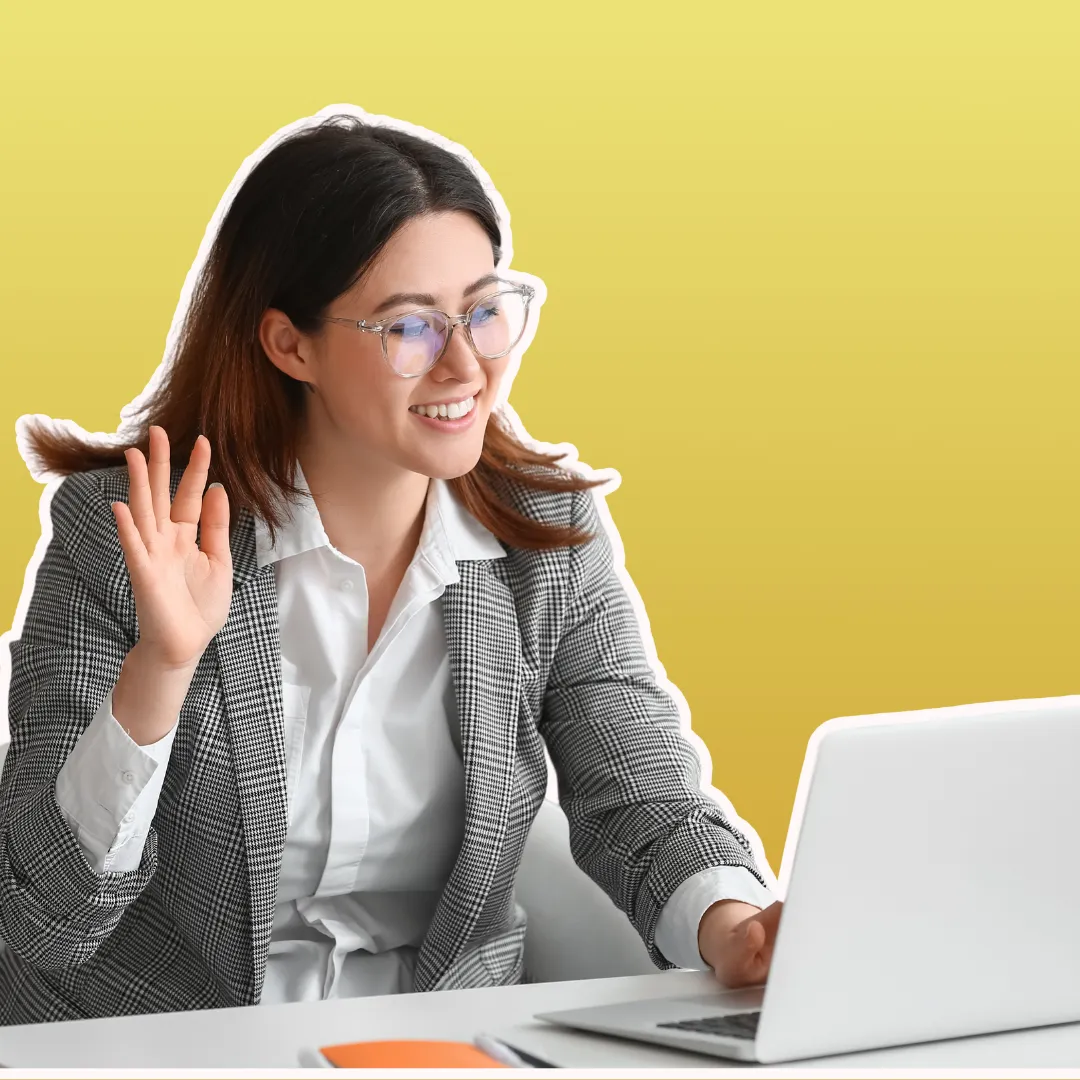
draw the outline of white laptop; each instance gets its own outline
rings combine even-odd
[[[1080,695],[835,719],[821,726],[809,741],[778,880],[786,901],[766,986],[671,1000],[655,1000],[554,1012],[537,1017],[548,1022],[735,1059],[771,1063],[1080,1020]]]

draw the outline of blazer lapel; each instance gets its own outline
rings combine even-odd
[[[254,523],[250,513],[242,509],[231,542],[234,574],[233,593],[228,620],[215,639],[227,716],[227,724],[242,814],[250,897],[253,969],[252,1002],[263,982],[287,828],[287,797],[283,710],[281,695],[281,650],[276,587],[272,564],[259,569],[256,559]]]
[[[459,716],[466,802],[463,844],[417,959],[414,980],[415,990],[434,989],[472,936],[483,932],[485,907],[506,838],[513,788],[520,689],[521,647],[516,607],[509,588],[493,574],[490,561],[463,561],[458,564],[461,580],[448,586],[443,595],[443,613],[450,664]]]

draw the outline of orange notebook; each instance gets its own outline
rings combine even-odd
[[[508,1068],[470,1043],[447,1041],[413,1040],[388,1040],[359,1042],[319,1048],[322,1055],[330,1065],[340,1068],[412,1068],[416,1069],[493,1068]]]

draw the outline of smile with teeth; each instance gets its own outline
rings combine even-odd
[[[444,420],[461,418],[469,414],[475,406],[475,398],[471,396],[463,401],[445,404],[412,405],[409,411],[434,419],[440,419]]]

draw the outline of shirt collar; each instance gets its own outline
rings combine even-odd
[[[435,478],[430,481],[425,507],[425,519],[417,554],[432,562],[448,584],[458,580],[456,562],[504,557],[506,552],[496,537],[460,503],[445,480]],[[254,519],[257,562],[259,567],[314,549],[331,546],[299,462],[295,461],[293,484],[303,492],[297,504],[286,504],[286,521],[278,531],[276,542],[272,544],[265,523],[257,514]]]

